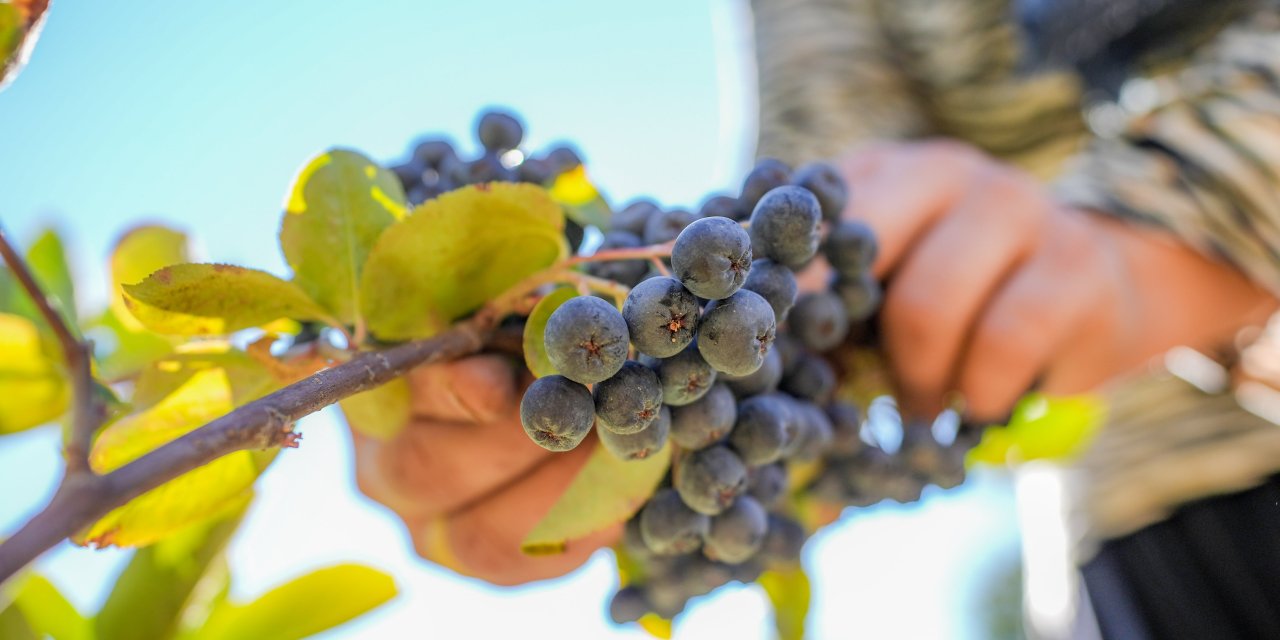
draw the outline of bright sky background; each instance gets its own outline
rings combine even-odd
[[[122,231],[141,221],[164,221],[196,237],[204,259],[239,263],[284,273],[276,239],[282,199],[293,175],[306,159],[329,146],[348,146],[393,162],[420,133],[445,132],[469,146],[472,117],[487,104],[516,108],[529,122],[529,147],[570,139],[584,152],[596,180],[617,200],[647,193],[671,204],[695,205],[707,192],[736,185],[749,162],[752,112],[744,10],[735,0],[653,0],[641,3],[479,1],[346,3],[262,2],[180,3],[156,1],[105,2],[56,1],[35,57],[23,76],[0,96],[0,219],[18,239],[30,239],[42,225],[56,225],[69,242],[81,288],[81,309],[102,303],[107,249]],[[355,492],[346,432],[328,411],[302,422],[303,448],[285,452],[259,483],[260,498],[231,548],[236,594],[247,598],[310,568],[351,559],[395,573],[403,596],[371,616],[326,635],[335,638],[441,637],[566,638],[642,637],[635,629],[611,627],[603,611],[615,577],[607,552],[565,579],[501,591],[416,560],[397,521]],[[959,491],[930,494],[924,505],[880,507],[848,515],[809,544],[806,561],[815,581],[814,638],[982,638],[974,591],[991,570],[1018,552],[1008,483],[990,472]],[[51,428],[0,439],[0,535],[9,534],[47,499],[58,476],[57,436]],[[677,638],[769,638],[768,608],[756,590],[734,588],[693,609],[677,626]],[[97,607],[126,554],[78,550],[64,544],[38,564],[84,610]]]

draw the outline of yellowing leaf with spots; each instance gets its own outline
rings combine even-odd
[[[128,312],[121,287],[140,282],[150,275],[166,267],[189,262],[188,240],[185,233],[159,225],[143,225],[132,229],[122,235],[113,249],[109,262],[111,292],[110,309],[116,312],[123,326],[132,331],[143,331],[142,325]]]
[[[374,335],[383,340],[402,340],[432,336],[533,273],[547,267],[567,254],[567,245],[563,237],[563,212],[542,187],[528,184],[492,183],[467,187],[444,194],[419,206],[410,216],[385,230],[370,254],[361,279],[363,313]]]
[[[650,457],[636,461],[623,461],[610,453],[595,440],[595,449],[590,458],[565,492],[522,542],[522,551],[529,555],[548,555],[562,553],[568,540],[579,538],[626,520],[636,512],[653,493],[670,466],[671,446],[667,445]]]
[[[165,267],[189,261],[187,236],[183,233],[160,225],[142,225],[134,228],[122,235],[113,249],[109,262],[109,286],[110,298],[108,308],[97,318],[90,323],[91,327],[111,333],[113,339],[95,343],[95,355],[100,375],[106,379],[117,379],[133,375],[152,361],[172,351],[177,341],[174,337],[160,335],[146,329],[128,309],[124,301],[122,285],[140,282],[149,275]]]
[[[337,148],[314,158],[300,173],[290,191],[280,233],[280,241],[283,252],[294,273],[295,282],[315,300],[345,324],[355,324],[360,308],[360,276],[369,253],[382,231],[405,216],[405,195],[397,177],[359,153]]]
[[[131,313],[147,328],[158,333],[185,335],[223,335],[288,317],[303,320],[320,320],[333,323],[333,319],[298,286],[260,270],[221,264],[181,264],[163,268],[136,285],[124,285],[124,299]]]
[[[166,483],[116,509],[73,538],[78,544],[100,546],[143,546],[159,540],[186,527],[241,507],[250,499],[252,484],[274,455],[274,451],[240,451],[222,457]],[[104,429],[90,452],[90,465],[97,473],[108,473],[234,409],[235,401],[227,371],[220,368],[202,368],[193,373],[169,395],[144,410],[122,418]]]
[[[61,416],[67,409],[70,397],[69,390],[61,369],[42,349],[39,331],[35,323],[21,316],[9,314],[0,314],[0,434],[12,433],[47,423]]]

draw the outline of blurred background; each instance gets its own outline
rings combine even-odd
[[[424,133],[446,133],[470,152],[474,115],[488,105],[508,106],[526,119],[530,149],[568,140],[581,150],[594,180],[614,203],[647,194],[666,204],[694,207],[709,192],[736,187],[751,162],[755,136],[754,71],[745,1],[627,3],[494,1],[462,3],[391,1],[360,5],[294,2],[198,4],[151,2],[63,2],[54,4],[37,50],[23,76],[0,96],[0,220],[21,243],[52,225],[68,243],[82,309],[106,304],[106,253],[120,233],[143,221],[179,227],[196,239],[200,260],[237,263],[285,274],[276,238],[281,204],[292,178],[307,159],[330,146],[349,146],[391,165]],[[285,452],[258,483],[258,498],[230,548],[234,597],[249,598],[295,575],[340,561],[360,561],[394,574],[402,593],[389,605],[324,635],[335,639],[415,636],[561,638],[645,637],[637,627],[613,627],[603,612],[617,576],[607,551],[565,578],[514,589],[492,588],[417,559],[397,519],[355,491],[348,433],[333,410],[303,420],[303,448]],[[1019,638],[1021,552],[1012,483],[1002,470],[980,468],[962,488],[944,493],[930,486],[921,504],[852,510],[808,544],[805,561],[815,584],[810,634],[816,638]],[[10,534],[48,500],[60,474],[57,428],[48,427],[0,438],[0,537]],[[737,586],[705,599],[677,622],[676,638],[771,638],[768,604],[756,589]],[[81,550],[64,543],[36,566],[86,612],[99,607],[128,552]]]

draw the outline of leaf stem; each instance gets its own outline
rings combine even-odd
[[[62,351],[66,371],[72,382],[73,412],[71,431],[64,448],[68,474],[75,473],[94,474],[88,463],[88,454],[93,434],[106,418],[106,409],[101,397],[95,392],[91,356],[91,346],[77,338],[61,314],[54,309],[24,259],[0,227],[0,255],[55,335]]]

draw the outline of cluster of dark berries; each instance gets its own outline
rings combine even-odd
[[[673,465],[663,485],[627,525],[624,552],[640,566],[634,581],[615,595],[610,613],[617,622],[633,621],[649,611],[671,618],[690,600],[732,580],[752,581],[767,564],[797,562],[808,533],[788,512],[793,493],[809,494],[834,505],[870,504],[886,498],[914,501],[927,481],[952,486],[963,476],[962,449],[940,446],[928,428],[905,430],[903,446],[893,455],[863,440],[863,411],[835,398],[837,372],[823,354],[844,343],[851,327],[873,316],[882,293],[870,269],[877,253],[874,235],[864,224],[839,219],[847,201],[847,188],[833,167],[817,162],[794,171],[777,160],[764,160],[749,174],[739,197],[713,196],[695,213],[680,209],[663,210],[650,200],[635,201],[616,212],[600,250],[633,248],[670,243],[670,276],[641,259],[589,262],[592,273],[633,287],[620,308],[596,296],[570,299],[550,316],[543,336],[547,355],[560,374],[540,378],[528,389],[521,406],[522,425],[535,442],[556,452],[575,448],[595,426],[602,445],[619,459],[642,459],[673,442]],[[799,294],[795,275],[821,252],[833,270],[828,290]],[[791,463],[817,464],[818,472],[801,487],[790,487]]]
[[[877,348],[875,320],[883,293],[871,270],[878,249],[868,226],[841,218],[850,194],[838,172],[825,162],[793,169],[780,161],[765,158],[749,173],[738,195],[711,195],[695,212],[638,199],[615,211],[588,272],[632,288],[620,306],[590,295],[569,299],[550,316],[541,339],[557,374],[539,378],[527,389],[520,408],[523,427],[533,441],[554,452],[577,447],[595,427],[603,448],[622,460],[641,460],[671,444],[672,466],[657,491],[627,523],[619,554],[625,556],[631,583],[614,594],[609,613],[617,623],[633,621],[650,612],[672,619],[693,599],[732,581],[753,582],[768,567],[797,563],[810,532],[799,520],[797,506],[807,501],[830,507],[867,506],[883,500],[914,502],[928,483],[948,489],[964,481],[963,457],[980,439],[980,430],[962,426],[954,438],[940,443],[929,424],[906,424],[897,447],[881,447],[863,409],[836,398],[838,366],[849,348]],[[520,181],[547,186],[582,161],[568,146],[531,156],[519,150],[525,127],[510,113],[489,110],[478,118],[475,132],[483,151],[478,159],[462,160],[450,142],[436,138],[419,141],[408,160],[393,168],[414,205],[464,185],[497,181]],[[828,288],[800,294],[795,276],[820,254],[832,269]],[[568,220],[565,233],[576,252],[583,239],[583,228]],[[630,250],[628,259],[602,259],[611,252]],[[637,258],[636,254],[667,255],[665,261]]]
[[[482,150],[480,157],[464,160],[449,140],[436,137],[422,139],[415,144],[407,160],[391,167],[403,186],[410,203],[416,206],[441,194],[466,185],[493,182],[523,182],[547,186],[562,174],[583,164],[580,155],[570,146],[557,146],[541,154],[528,154],[519,149],[525,133],[521,120],[510,112],[499,110],[481,112],[476,122],[475,133]],[[584,230],[571,220],[566,220],[566,234],[576,250],[581,242]]]

